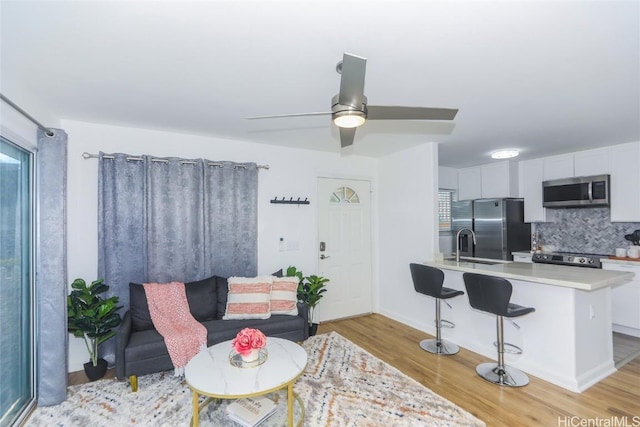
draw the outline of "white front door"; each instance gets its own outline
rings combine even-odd
[[[317,249],[319,258],[319,275],[328,278],[327,291],[317,307],[314,320],[319,322],[372,312],[371,255],[371,220],[370,181],[319,178],[318,189],[318,226],[319,244]]]

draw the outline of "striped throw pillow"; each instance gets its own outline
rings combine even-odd
[[[272,282],[272,276],[263,276],[254,278],[234,277],[228,278],[228,295],[225,314],[222,320],[241,319],[267,319],[271,317],[270,306],[270,301]]]
[[[297,293],[298,281],[297,277],[274,277],[271,292],[271,314],[298,315],[297,300]]]

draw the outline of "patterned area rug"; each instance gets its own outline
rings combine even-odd
[[[484,423],[454,404],[438,395],[338,334],[334,332],[311,337],[302,344],[310,356],[305,374],[295,383],[295,389],[305,406],[304,426],[345,426],[484,426]],[[114,380],[102,380],[92,383],[69,387],[67,400],[60,405],[37,408],[28,421],[26,426],[189,426],[191,417],[192,393],[183,380],[173,376],[173,371],[139,377],[139,392],[131,393],[127,383]],[[226,418],[222,409],[228,403],[224,401],[219,405],[209,405],[202,415],[200,425],[210,427],[238,425]],[[286,411],[283,406],[262,426],[276,424],[282,421]],[[279,400],[281,405],[287,403],[283,395],[273,395],[274,400]]]

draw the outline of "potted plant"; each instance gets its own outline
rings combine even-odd
[[[307,304],[308,308],[309,333],[311,336],[316,335],[318,324],[313,321],[314,319],[315,308],[323,297],[323,293],[326,292],[326,284],[330,280],[320,276],[313,275],[306,277],[294,267],[290,266],[287,270],[287,277],[296,277],[299,279],[299,283],[297,293],[298,300]]]
[[[87,286],[85,280],[77,278],[71,283],[72,290],[67,299],[68,331],[78,338],[83,338],[90,356],[90,362],[84,364],[84,370],[90,380],[94,381],[103,377],[106,373],[107,363],[104,359],[98,358],[98,346],[112,337],[116,334],[115,328],[121,323],[121,317],[116,311],[122,307],[117,306],[118,296],[112,296],[106,299],[99,296],[108,290],[109,286],[104,283],[104,279],[97,279]]]

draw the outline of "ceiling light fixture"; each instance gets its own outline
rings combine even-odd
[[[519,155],[519,151],[515,149],[507,149],[503,150],[500,150],[492,153],[491,156],[494,159],[507,159],[515,157]]]
[[[335,112],[333,116],[333,121],[336,126],[343,128],[355,128],[360,126],[364,124],[366,120],[365,114],[360,111],[347,111]]]

